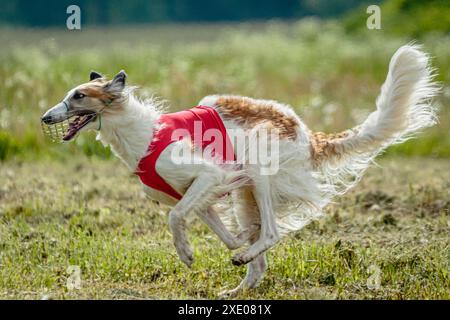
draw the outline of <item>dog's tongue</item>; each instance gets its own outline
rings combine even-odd
[[[64,141],[68,141],[68,140],[72,139],[77,132],[78,130],[76,126],[73,126],[69,128],[67,133],[63,138]]]
[[[90,115],[82,116],[76,118],[73,122],[69,124],[69,127],[67,132],[63,139],[65,141],[71,140],[76,134],[79,130],[80,130],[87,124],[94,119],[95,119],[95,115],[91,114]]]
[[[64,141],[68,141],[68,140],[72,139],[79,129],[79,125],[78,125],[80,121],[80,118],[76,118],[73,122],[69,124],[69,126],[68,130],[66,134],[63,138]]]

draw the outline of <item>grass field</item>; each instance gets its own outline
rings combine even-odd
[[[167,209],[156,206],[142,195],[139,183],[94,137],[95,133],[83,134],[74,143],[61,145],[46,141],[40,131],[39,117],[49,107],[61,100],[68,89],[87,80],[90,69],[113,75],[121,69],[126,69],[131,85],[140,85],[139,94],[148,96],[154,93],[166,99],[168,110],[177,110],[194,105],[205,95],[218,92],[239,94],[278,100],[292,105],[313,130],[338,131],[357,125],[374,107],[374,102],[386,74],[389,59],[396,49],[413,39],[376,32],[349,35],[338,22],[305,21],[287,24],[275,23],[263,24],[90,29],[77,32],[58,30],[0,29],[0,203],[0,298],[67,298],[111,298],[130,299],[153,298],[215,298],[220,290],[236,286],[245,274],[245,268],[231,266],[231,253],[197,220],[190,229],[196,260],[191,271],[178,260],[167,225]],[[241,294],[238,298],[337,299],[450,299],[450,227],[450,116],[449,105],[450,51],[448,34],[431,34],[420,37],[425,51],[431,53],[443,90],[436,102],[441,107],[439,124],[416,139],[391,149],[380,160],[381,167],[373,167],[357,187],[328,208],[325,218],[286,238],[269,253],[270,268],[260,287],[253,292]],[[68,290],[69,265],[81,268],[81,289]]]
[[[220,241],[199,222],[194,220],[189,232],[195,252],[195,262],[191,270],[182,264],[176,254],[167,225],[167,209],[156,207],[141,193],[137,178],[132,176],[116,161],[77,159],[66,164],[41,162],[31,164],[25,162],[4,164],[0,176],[2,183],[0,191],[1,210],[0,239],[0,298],[113,298],[130,299],[153,298],[214,298],[222,288],[236,286],[245,273],[245,267],[236,267],[231,264],[231,254]],[[393,159],[381,161],[381,167],[371,168],[359,187],[329,207],[327,217],[286,238],[269,253],[270,267],[260,287],[255,292],[242,294],[237,298],[329,299],[333,298],[440,299],[450,299],[449,265],[450,229],[449,208],[450,162],[442,160],[416,159]],[[66,286],[69,264],[81,267],[81,289],[68,290]],[[375,275],[377,267],[380,271],[380,288],[372,288],[371,275]]]

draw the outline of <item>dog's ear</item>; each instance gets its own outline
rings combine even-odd
[[[95,71],[91,71],[90,74],[90,81],[100,78],[104,77],[99,73]]]
[[[125,86],[127,75],[123,69],[106,85],[105,90],[108,92],[112,94],[120,94],[124,88]]]

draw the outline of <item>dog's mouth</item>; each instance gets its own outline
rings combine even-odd
[[[55,142],[70,141],[76,136],[78,132],[88,124],[93,121],[97,118],[97,113],[90,111],[82,111],[59,122],[55,123],[47,124],[42,121],[41,123],[44,134],[48,136]]]
[[[86,114],[73,117],[69,119],[69,127],[66,133],[63,137],[62,140],[64,141],[68,141],[72,139],[73,139],[78,132],[89,123],[94,120],[97,116],[95,112],[91,112]],[[74,121],[70,121],[72,119]]]

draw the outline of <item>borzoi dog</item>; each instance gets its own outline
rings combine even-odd
[[[197,215],[224,243],[229,249],[236,249],[248,244],[246,248],[232,256],[232,263],[236,265],[249,264],[246,277],[237,288],[223,293],[230,296],[243,289],[256,287],[267,267],[266,251],[276,244],[284,234],[301,229],[309,222],[320,217],[323,209],[333,197],[344,193],[357,182],[374,158],[390,145],[403,142],[420,129],[434,125],[437,120],[431,100],[437,93],[428,57],[416,45],[406,45],[397,50],[391,59],[387,76],[376,103],[376,108],[361,125],[341,133],[327,134],[311,131],[290,106],[273,101],[226,95],[207,96],[200,101],[197,107],[176,113],[163,113],[158,102],[153,99],[142,101],[135,97],[132,88],[126,85],[127,75],[122,70],[110,81],[97,72],[91,72],[89,81],[70,90],[63,100],[43,115],[42,123],[45,130],[61,137],[65,141],[71,140],[82,130],[98,130],[97,138],[106,145],[134,172],[140,177],[146,192],[153,199],[172,207],[168,218],[177,254],[188,267],[195,259],[186,234],[186,221],[189,215]],[[253,148],[264,135],[267,148],[272,149],[269,166],[276,162],[275,170],[264,171],[261,161],[250,161],[250,154],[261,150]],[[238,143],[230,135],[235,131],[245,134],[248,143]],[[234,218],[239,229],[230,231],[225,218]],[[200,139],[193,139],[198,128],[206,130]],[[213,132],[214,139],[205,137],[208,130]]]

